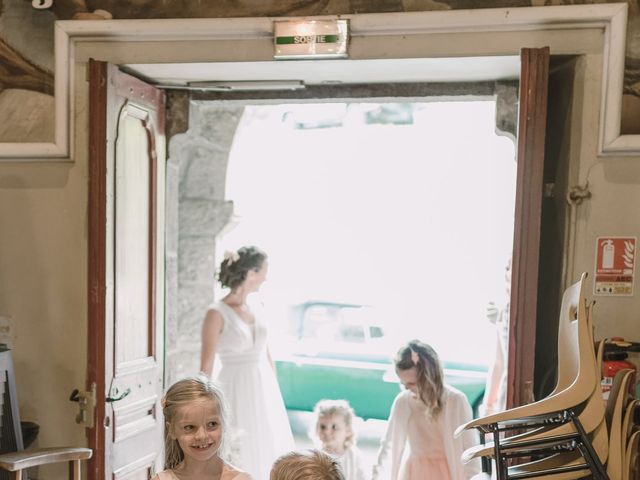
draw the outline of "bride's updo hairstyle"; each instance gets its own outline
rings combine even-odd
[[[237,252],[225,252],[224,259],[221,263],[218,276],[218,279],[222,287],[233,290],[242,284],[246,278],[247,274],[250,270],[259,271],[267,257],[266,253],[254,246],[245,246],[237,250]]]

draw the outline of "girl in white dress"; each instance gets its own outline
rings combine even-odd
[[[323,451],[335,456],[340,464],[346,480],[365,480],[362,455],[355,443],[355,433],[353,427],[355,414],[347,400],[321,400],[314,406],[315,422],[315,436],[320,443]]]
[[[225,431],[227,425],[226,408],[222,393],[206,376],[201,376],[183,379],[171,386],[162,400],[163,412],[166,421],[165,434],[165,470],[154,476],[152,480],[251,480],[250,476],[223,460],[221,456],[224,446]]]
[[[474,431],[468,431],[459,438],[454,438],[454,432],[458,426],[472,420],[472,410],[465,395],[457,389],[443,383],[443,371],[437,355],[433,348],[418,340],[413,340],[399,350],[395,360],[396,372],[405,390],[396,397],[392,406],[386,432],[381,442],[377,463],[373,469],[373,480],[382,479],[382,470],[387,458],[391,453],[391,464],[390,479],[395,480],[422,480],[426,479],[449,480],[467,480],[481,471],[478,458],[463,466],[461,456],[464,451],[478,442]],[[407,456],[402,457],[407,442],[410,449]]]
[[[230,407],[231,452],[230,460],[258,480],[267,479],[272,463],[280,455],[294,448],[293,437],[275,373],[275,369],[267,347],[267,330],[265,324],[255,316],[247,304],[247,295],[257,291],[266,279],[268,263],[266,254],[257,247],[241,247],[237,252],[227,253],[220,267],[218,279],[223,287],[228,287],[231,291],[220,301],[210,305],[205,315],[202,332],[201,370],[210,377],[214,370],[214,359],[219,358],[221,365],[217,378]]]

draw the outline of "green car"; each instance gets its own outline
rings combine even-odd
[[[379,322],[375,322],[375,310],[370,307],[355,304],[315,301],[310,301],[293,306],[290,311],[289,326],[292,348],[273,352],[279,383],[287,409],[293,410],[312,411],[317,401],[324,398],[347,399],[358,415],[364,419],[387,419],[393,401],[401,388],[393,367],[388,338]],[[445,382],[466,393],[475,413],[482,400],[488,368],[482,366],[451,362],[444,360]]]

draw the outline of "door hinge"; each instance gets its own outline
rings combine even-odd
[[[585,185],[575,185],[568,190],[567,197],[567,202],[571,205],[578,205],[582,203],[584,199],[588,199],[591,197],[591,193],[589,190],[589,186],[587,182]]]

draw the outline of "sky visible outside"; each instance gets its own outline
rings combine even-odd
[[[459,102],[414,103],[412,125],[375,125],[363,123],[363,112],[377,105],[316,104],[247,107],[235,138],[228,169],[226,198],[235,202],[236,224],[218,243],[219,264],[225,251],[249,244],[258,245],[269,254],[269,277],[258,295],[270,317],[272,343],[278,339],[279,327],[283,325],[286,305],[312,299],[360,303],[375,306],[381,322],[393,335],[390,348],[393,354],[405,339],[418,338],[433,345],[443,358],[488,363],[492,353],[495,334],[485,315],[487,302],[505,303],[504,269],[512,248],[516,165],[513,141],[494,133],[495,102],[491,101]],[[342,127],[296,129],[294,122],[342,116]]]

